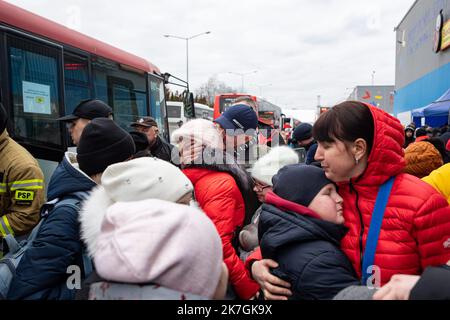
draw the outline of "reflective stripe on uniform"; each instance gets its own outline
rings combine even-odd
[[[10,190],[13,191],[21,189],[28,190],[32,190],[43,189],[44,185],[44,181],[40,179],[37,179],[33,180],[15,181],[11,183],[9,183],[10,187]]]
[[[7,184],[5,183],[0,183],[0,193],[6,193],[7,191]]]
[[[3,216],[1,220],[2,220],[2,224],[4,223],[6,225],[6,229],[9,233],[10,234],[14,236],[14,232],[10,225],[9,220],[8,222],[7,216]]]
[[[9,234],[12,234],[10,235],[14,236],[14,233],[12,229],[6,216],[3,216],[1,220],[0,218],[0,231],[3,237],[5,237]]]

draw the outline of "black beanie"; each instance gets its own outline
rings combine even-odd
[[[311,124],[307,123],[301,123],[300,125],[295,128],[293,134],[293,138],[297,141],[301,141],[309,139],[312,137],[312,131],[313,127]]]
[[[135,144],[136,148],[136,153],[150,148],[150,145],[148,141],[147,137],[144,133],[136,131],[131,131],[130,134]]]
[[[3,104],[0,103],[0,135],[6,129],[7,123],[8,118],[6,110],[3,105]]]
[[[420,137],[428,135],[427,134],[427,132],[425,128],[422,127],[417,129],[415,135],[417,136],[415,137]]]
[[[324,170],[315,166],[300,164],[296,164],[294,165],[289,165],[284,167],[272,178],[273,186],[273,192],[280,197],[286,200],[308,207],[317,194],[321,191],[323,187],[333,182],[326,178]]]
[[[77,159],[80,169],[85,173],[90,176],[103,172],[109,166],[113,164],[125,161],[134,155],[135,151],[135,146],[132,138],[129,133],[118,126],[113,120],[106,118],[96,118],[89,123],[83,130],[77,150]]]

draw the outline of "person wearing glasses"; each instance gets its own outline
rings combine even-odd
[[[299,163],[299,158],[296,152],[287,146],[273,147],[269,153],[259,159],[254,165],[251,171],[251,175],[254,183],[253,191],[257,194],[258,199],[261,203],[265,203],[266,194],[271,191],[273,191],[272,177],[282,168],[288,165],[297,164]],[[258,227],[259,217],[262,210],[262,206],[260,206],[252,217],[251,224],[245,226],[239,234],[239,239],[241,251],[240,254],[241,259],[246,260],[249,254],[258,247]]]
[[[73,143],[76,146],[78,146],[81,135],[84,129],[93,119],[98,118],[108,118],[112,119],[113,111],[111,107],[101,100],[91,99],[81,101],[78,105],[77,105],[72,114],[62,117],[56,120],[65,122]]]

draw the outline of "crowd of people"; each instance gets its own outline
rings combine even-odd
[[[189,121],[173,132],[170,144],[160,136],[157,122],[150,117],[138,118],[126,131],[115,123],[112,109],[100,100],[81,101],[72,114],[59,119],[66,124],[77,152],[66,152],[45,189],[43,173],[32,156],[8,136],[6,111],[0,106],[1,206],[0,230],[2,238],[24,240],[32,233],[16,267],[5,298],[14,300],[27,299],[59,300],[188,299],[262,300],[399,299],[450,299],[450,198],[449,129],[415,128],[412,124],[404,128],[396,118],[371,105],[355,101],[345,101],[321,115],[314,124],[300,123],[293,129],[291,141],[273,142],[263,155],[248,168],[239,163],[239,152],[260,136],[262,127],[251,101],[240,99],[214,121],[199,119]],[[294,149],[300,147],[306,150],[306,161],[302,164]],[[8,259],[8,247],[3,247],[4,259]]]

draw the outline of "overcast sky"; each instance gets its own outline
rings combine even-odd
[[[394,29],[413,4],[413,0],[241,0],[146,0],[115,1],[111,0],[7,0],[11,3],[147,59],[162,70],[184,79],[186,75],[186,54],[185,41],[162,36],[168,34],[187,37],[207,31],[212,33],[189,40],[189,80],[194,90],[213,76],[233,87],[241,88],[241,77],[228,72],[242,73],[259,72],[244,76],[246,91],[256,95],[260,94],[284,108],[314,108],[317,104],[317,96],[321,95],[322,105],[333,105],[347,98],[353,86],[371,84],[372,71],[375,71],[375,85],[393,85],[395,81],[395,36]]]

